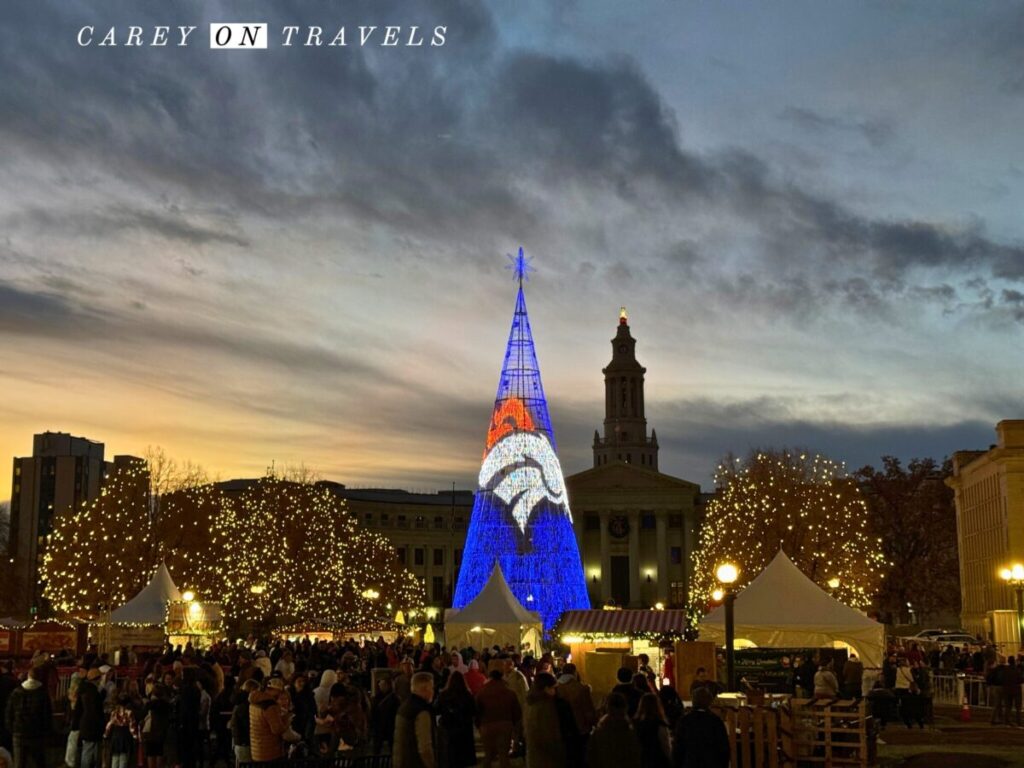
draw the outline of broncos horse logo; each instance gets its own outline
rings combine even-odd
[[[525,533],[525,529],[530,516],[537,505],[546,499],[555,505],[562,505],[568,518],[572,520],[568,504],[560,463],[547,437],[541,433],[534,432],[512,431],[496,442],[491,448],[483,462],[479,476],[479,488],[491,490],[507,504],[512,505],[512,514],[521,531]]]

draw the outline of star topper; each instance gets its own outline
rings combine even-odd
[[[533,257],[526,257],[522,247],[520,246],[517,257],[507,253],[507,257],[511,263],[505,268],[513,271],[513,278],[519,281],[521,287],[524,281],[528,281],[528,273],[537,271],[530,264]]]

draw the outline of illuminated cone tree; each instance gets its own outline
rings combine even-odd
[[[512,592],[527,609],[540,612],[545,629],[550,629],[565,610],[589,608],[589,602],[562,471],[558,460],[523,291],[528,264],[521,248],[513,266],[519,287],[512,324],[478,480],[478,486],[453,603],[458,610],[466,606],[478,595],[498,562]]]

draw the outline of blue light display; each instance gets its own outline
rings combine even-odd
[[[462,609],[474,599],[486,583],[497,561],[513,593],[524,606],[541,614],[545,630],[549,630],[565,610],[590,608],[584,575],[574,531],[562,471],[555,452],[555,444],[523,292],[523,282],[530,268],[521,248],[512,265],[519,287],[509,338],[488,433],[475,501],[452,607]]]

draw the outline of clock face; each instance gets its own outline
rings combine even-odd
[[[629,524],[628,519],[624,516],[614,516],[609,521],[609,533],[616,538],[625,538],[629,533]]]

